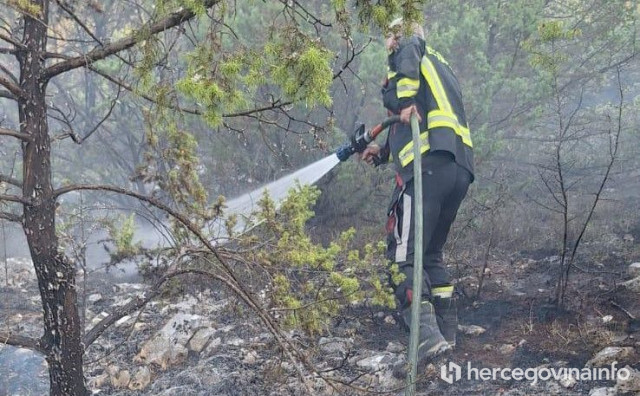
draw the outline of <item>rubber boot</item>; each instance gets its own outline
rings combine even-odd
[[[438,326],[443,336],[453,349],[456,345],[456,335],[458,326],[457,305],[455,297],[434,297],[433,300]]]
[[[438,325],[434,306],[428,301],[421,302],[420,317],[420,330],[418,349],[418,355],[417,366],[422,367],[432,358],[445,352],[452,348],[440,332]],[[411,319],[411,307],[403,309],[402,316],[405,323],[410,329]],[[406,376],[406,364],[396,368],[393,373],[395,377],[400,378]]]

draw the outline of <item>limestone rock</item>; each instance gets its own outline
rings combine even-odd
[[[627,281],[626,281],[621,284],[623,286],[629,290],[635,292],[640,293],[640,276],[639,276]]]
[[[353,339],[349,338],[331,337],[322,337],[318,342],[319,348],[322,353],[330,355],[335,355],[344,356],[348,351],[351,347],[353,343]]]
[[[471,335],[475,336],[483,334],[486,330],[486,329],[480,326],[474,325],[465,326],[467,325],[458,325],[458,330],[463,333],[467,335]]]
[[[129,389],[134,390],[143,390],[148,386],[151,381],[151,371],[147,365],[138,369],[135,374],[129,385]]]
[[[626,358],[630,357],[634,352],[634,347],[606,347],[599,352],[591,359],[586,363],[586,367],[590,368],[593,367],[603,367],[601,366],[609,365],[615,361],[619,361]]]
[[[625,393],[630,393],[632,392],[636,394],[640,393],[640,371],[636,370],[629,366],[625,366],[622,373],[619,369],[617,374],[618,378],[617,379],[615,388],[618,392]],[[629,374],[627,379],[626,373]],[[624,375],[624,377],[621,376]]]
[[[188,345],[188,349],[195,352],[200,353],[204,348],[207,344],[211,337],[215,334],[215,330],[211,328],[202,328],[197,331],[189,341]]]
[[[122,370],[113,375],[110,376],[111,385],[116,388],[126,388],[129,384],[131,378],[130,374],[128,370]]]
[[[133,360],[138,363],[149,364],[156,364],[164,371],[168,366],[178,364],[186,360],[188,353],[186,346],[187,342],[191,339],[195,332],[196,328],[200,327],[202,320],[202,316],[178,313],[150,340],[142,347],[138,355]]]
[[[590,396],[615,396],[616,394],[615,388],[600,387],[598,388],[594,388],[590,390],[589,395]]]
[[[640,262],[636,262],[629,265],[628,270],[629,275],[630,275],[635,278],[636,277],[640,277]]]

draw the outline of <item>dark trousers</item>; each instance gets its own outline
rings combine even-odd
[[[435,151],[427,154],[422,163],[423,209],[423,273],[422,300],[431,298],[431,288],[450,285],[450,278],[444,264],[443,255],[443,247],[447,239],[452,224],[462,201],[466,194],[471,181],[470,173],[456,163],[452,154],[442,151]],[[399,269],[407,277],[398,285],[393,285],[401,308],[409,305],[407,290],[412,289],[413,279],[414,245],[414,215],[415,205],[413,179],[403,185],[396,187],[389,212],[389,220],[387,225],[388,237],[387,258],[399,265]]]

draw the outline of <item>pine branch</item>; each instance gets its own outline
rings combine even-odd
[[[189,9],[184,9],[173,13],[159,21],[143,25],[138,31],[127,37],[105,46],[93,50],[87,53],[55,64],[47,68],[44,72],[42,78],[45,81],[65,72],[81,67],[85,67],[110,56],[130,48],[147,39],[148,35],[154,35],[179,25],[195,17],[196,13]],[[206,0],[204,6],[210,8],[217,4],[220,0]],[[140,34],[141,31],[146,34]]]

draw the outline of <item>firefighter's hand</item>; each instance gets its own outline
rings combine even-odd
[[[370,165],[374,165],[374,158],[379,156],[381,149],[377,144],[373,143],[372,143],[364,150],[360,156],[360,158],[366,162]]]
[[[401,110],[400,115],[400,121],[407,124],[411,122],[410,121],[411,114],[416,114],[418,121],[421,122],[422,120],[420,115],[417,109],[417,107],[415,104]]]

